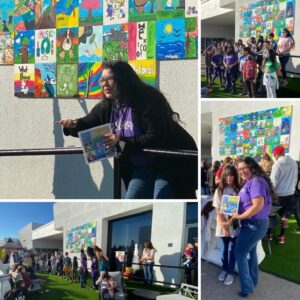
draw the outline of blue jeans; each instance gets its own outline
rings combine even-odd
[[[286,67],[286,66],[290,59],[290,54],[287,54],[283,56],[279,56],[279,60],[281,65],[281,68],[283,79],[286,79],[287,78]]]
[[[162,177],[161,174],[157,173],[152,166],[148,166],[140,167],[135,166],[133,171],[132,178],[129,183],[125,199],[177,199],[175,193],[167,180]]]
[[[230,274],[232,274],[234,270],[236,260],[235,259],[235,249],[236,241],[237,237],[231,238],[233,237],[222,237],[223,245],[222,261],[223,263],[222,269],[226,272]]]
[[[241,223],[241,230],[237,238],[235,250],[235,255],[238,268],[241,288],[241,291],[245,293],[249,293],[253,292],[258,282],[258,268],[257,251],[256,247],[258,242],[264,237],[267,232],[269,225],[269,219],[264,219],[260,220],[243,220]],[[249,253],[249,260],[247,257]]]
[[[80,287],[84,287],[86,284],[86,274],[85,270],[80,269]]]
[[[201,187],[201,195],[210,195],[210,190],[209,186],[203,186],[205,187]]]
[[[145,264],[147,265],[143,265],[144,275],[145,281],[149,283],[152,283],[153,279],[153,268],[154,262],[150,263]]]

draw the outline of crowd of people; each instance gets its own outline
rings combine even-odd
[[[202,195],[213,195],[212,207],[216,208],[216,236],[221,237],[223,243],[222,262],[222,269],[217,278],[226,285],[231,285],[234,280],[234,268],[237,263],[241,288],[240,297],[245,297],[254,292],[255,288],[258,283],[258,275],[257,244],[262,238],[273,239],[273,233],[269,228],[269,216],[271,215],[272,207],[276,207],[281,220],[279,233],[277,239],[279,244],[285,244],[285,233],[290,216],[294,213],[298,226],[296,233],[300,233],[300,224],[299,205],[295,205],[300,201],[298,195],[300,190],[298,174],[298,164],[289,156],[285,155],[285,148],[281,146],[276,146],[273,151],[274,160],[267,154],[263,155],[259,162],[250,157],[242,157],[235,159],[227,157],[222,161],[215,161],[209,168],[206,162],[202,160],[201,171],[201,189]],[[224,195],[239,196],[238,212],[230,215],[221,213],[222,200]]]
[[[248,95],[251,98],[259,97],[276,98],[276,92],[279,86],[288,86],[286,67],[290,59],[291,52],[295,47],[295,41],[292,35],[288,29],[284,28],[278,42],[274,41],[274,33],[269,33],[267,37],[260,36],[256,39],[255,37],[250,37],[247,41],[245,45],[240,38],[235,44],[225,41],[219,43],[213,42],[201,53],[204,57],[206,73],[206,87],[203,87],[201,91],[203,97],[207,97],[208,93],[212,91],[212,87],[216,79],[219,78],[220,88],[224,88],[224,91],[233,94],[237,94],[237,84],[239,83],[242,89],[240,96]],[[282,76],[280,81],[279,77],[280,72]]]
[[[30,291],[42,291],[41,284],[45,281],[37,278],[36,274],[40,272],[46,272],[52,276],[57,276],[71,283],[79,283],[80,288],[84,288],[88,287],[99,292],[99,299],[114,299],[117,288],[117,284],[114,278],[108,274],[111,269],[111,262],[100,247],[96,246],[92,248],[88,247],[86,252],[82,249],[79,256],[74,256],[71,258],[68,252],[63,253],[58,251],[40,252],[15,252],[13,256],[14,263],[9,272],[12,284],[12,291],[20,291],[24,294]],[[194,244],[188,243],[185,248],[182,257],[186,282],[197,286],[198,282],[198,242]],[[143,278],[145,285],[152,285],[155,280],[154,269],[155,255],[157,251],[154,247],[151,241],[146,241],[142,252],[138,261],[143,268],[144,278]],[[89,277],[91,282],[90,286],[86,283]],[[122,272],[124,267],[119,267]],[[7,254],[6,260],[9,261]]]

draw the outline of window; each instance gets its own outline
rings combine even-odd
[[[113,220],[109,222],[108,233],[108,247],[107,252],[110,259],[111,265],[111,269],[115,270],[118,268],[116,264],[115,255],[115,251],[125,251],[127,259],[127,264],[130,265],[134,254],[135,244],[137,244],[140,256],[142,251],[144,242],[151,240],[152,212],[153,211],[146,211],[148,212],[127,217],[121,219]]]
[[[193,224],[198,223],[198,203],[187,203],[186,223],[187,224]]]

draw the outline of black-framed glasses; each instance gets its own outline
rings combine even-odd
[[[100,80],[100,84],[103,85],[106,83],[111,84],[114,82],[114,78],[113,76],[110,76],[106,77],[102,77]]]

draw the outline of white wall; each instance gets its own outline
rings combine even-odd
[[[146,211],[153,210],[152,221],[152,227],[151,240],[157,251],[155,263],[160,264],[177,266],[181,266],[181,257],[184,246],[184,241],[186,218],[186,203],[181,202],[169,203],[157,203],[153,202],[145,203],[126,203],[122,202],[106,203],[90,203],[56,203],[54,206],[54,219],[55,229],[64,231],[64,252],[66,243],[65,238],[65,234],[67,229],[81,225],[93,221],[97,221],[96,242],[98,246],[106,251],[107,247],[108,231],[108,221],[140,213]],[[181,272],[175,269],[160,268],[155,268],[155,275],[157,280],[169,282],[179,282],[181,274]]]
[[[292,115],[291,131],[290,140],[290,151],[289,155],[296,160],[300,160],[300,138],[299,140],[300,132],[300,102],[294,101],[283,101],[269,102],[265,100],[263,101],[248,101],[246,106],[244,102],[233,101],[235,102],[225,101],[211,101],[210,103],[206,102],[202,104],[202,113],[212,112],[212,154],[213,160],[218,160],[224,158],[219,155],[219,130],[218,126],[219,122],[219,118],[224,117],[228,117],[245,113],[255,112],[268,109],[273,108],[291,105],[293,106]]]
[[[27,249],[31,249],[33,248],[32,237],[32,231],[37,228],[41,226],[42,226],[42,224],[34,223],[29,223],[29,224],[22,228],[19,232],[19,237],[18,237],[23,247]]]
[[[37,156],[15,157],[1,157],[0,184],[0,199],[32,199],[53,198],[60,199],[113,198],[113,184],[112,161],[106,161],[89,166],[85,165],[82,155],[65,155],[61,156]],[[60,126],[54,124],[55,120],[68,117],[75,118],[85,115],[98,102],[94,100],[54,99],[22,99],[14,97],[13,82],[13,66],[0,66],[0,89],[1,93],[0,110],[0,126],[1,130],[0,149],[37,148],[79,146],[80,144],[78,139],[63,136]],[[166,61],[158,62],[159,78],[159,86],[169,100],[174,110],[180,113],[182,119],[186,124],[186,128],[197,141],[197,115],[198,83],[197,60],[188,60]]]
[[[206,25],[202,27],[201,28],[201,38],[216,38],[233,39],[233,38],[235,34],[235,27],[233,26],[218,26]]]

